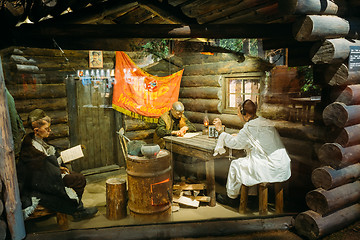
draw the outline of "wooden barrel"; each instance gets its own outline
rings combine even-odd
[[[130,211],[139,214],[153,214],[162,212],[170,208],[171,204],[172,192],[171,163],[171,156],[169,152],[165,150],[161,150],[158,154],[156,158],[148,159],[150,158],[128,155],[127,160],[128,190],[128,206]]]
[[[127,213],[126,202],[126,181],[118,178],[111,178],[106,181],[106,202],[107,206],[106,211],[106,217],[110,220],[117,220],[126,217]]]

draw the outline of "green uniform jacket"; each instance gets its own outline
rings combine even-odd
[[[170,136],[172,131],[176,131],[181,129],[183,126],[187,126],[189,128],[187,132],[192,132],[196,131],[196,127],[183,115],[185,114],[182,115],[179,121],[178,121],[172,117],[171,111],[169,111],[161,115],[158,121],[157,127],[154,133],[154,143],[158,144],[161,148],[165,148],[165,142],[163,138],[165,136]]]

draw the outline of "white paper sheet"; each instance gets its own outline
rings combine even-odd
[[[190,138],[198,135],[201,133],[184,133],[186,134],[182,137],[186,138]]]
[[[61,152],[60,154],[62,159],[64,163],[67,163],[82,157],[84,157],[84,155],[81,148],[81,145],[77,145],[77,146],[70,148]]]

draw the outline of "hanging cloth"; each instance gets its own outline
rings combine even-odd
[[[162,77],[153,76],[139,68],[124,52],[118,51],[116,53],[115,82],[113,93],[112,108],[134,118],[138,118],[148,122],[156,122],[161,115],[171,109],[172,104],[178,100],[181,78],[183,73],[183,69],[177,72],[168,76]]]

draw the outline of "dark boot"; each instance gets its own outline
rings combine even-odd
[[[226,195],[223,195],[218,193],[217,195],[216,193],[216,201],[220,203],[221,204],[229,206],[233,208],[238,208],[240,204],[240,202],[239,197],[238,197],[234,199],[230,198]]]
[[[83,207],[83,204],[80,200],[80,203],[77,209],[73,215],[72,214],[74,222],[75,221],[80,221],[86,219],[92,218],[98,211],[99,210],[95,207],[89,207],[87,208]]]

